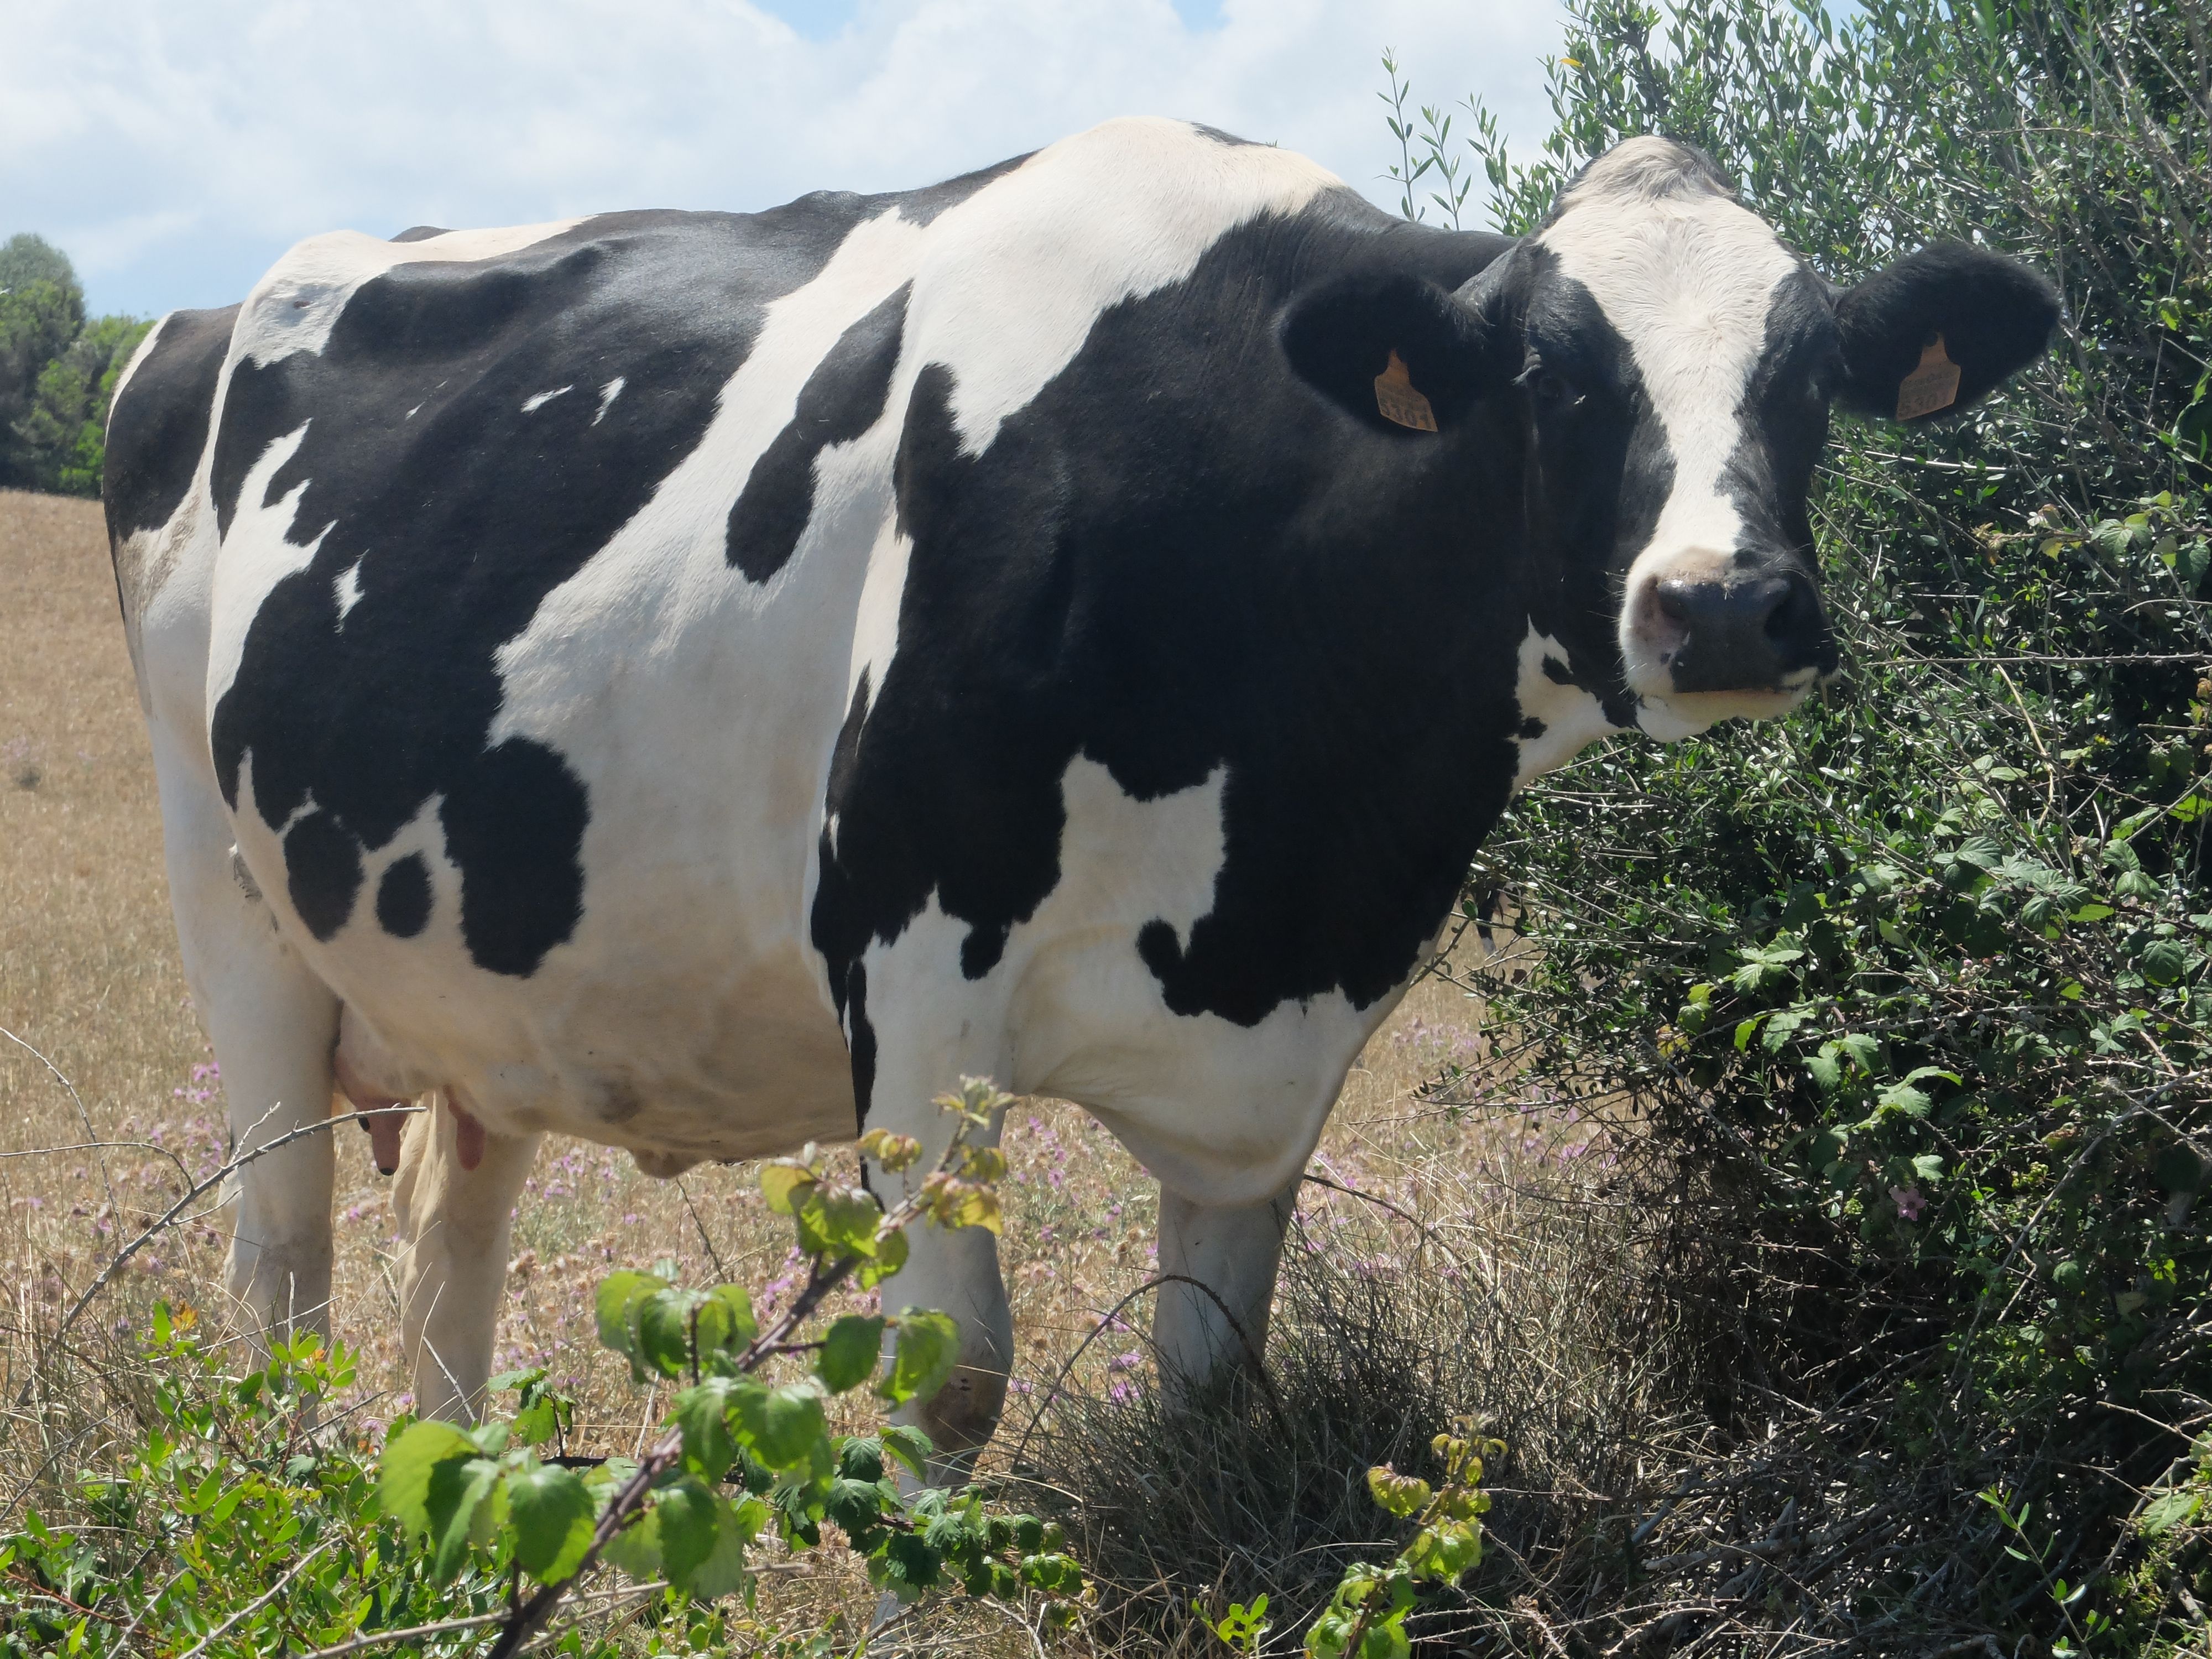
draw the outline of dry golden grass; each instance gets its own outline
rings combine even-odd
[[[96,503],[0,492],[0,1020],[70,1079],[100,1139],[158,1143],[200,1171],[221,1158],[221,1103],[183,981],[162,872],[157,803]],[[578,1143],[549,1140],[520,1210],[499,1363],[549,1364],[580,1395],[584,1439],[628,1452],[661,1407],[600,1354],[592,1333],[590,1290],[607,1268],[673,1257],[688,1283],[738,1277],[760,1291],[787,1287],[787,1227],[763,1210],[747,1168],[705,1168],[668,1184],[641,1177],[620,1154]],[[1103,1312],[1152,1272],[1153,1193],[1127,1153],[1078,1110],[1037,1102],[1016,1110],[1010,1126],[1006,1271],[1022,1351],[1009,1423],[1018,1428]],[[27,1332],[82,1290],[118,1239],[134,1236],[180,1191],[175,1164],[161,1151],[123,1148],[0,1158],[1,1245],[12,1310],[0,1319],[0,1379],[12,1395],[28,1364]],[[1441,1120],[1417,1097],[1441,1066],[1473,1061],[1480,1046],[1468,998],[1434,979],[1417,987],[1355,1069],[1322,1149],[1321,1166],[1425,1212],[1440,1158],[1466,1173],[1512,1148],[1487,1130]],[[369,1417],[386,1416],[402,1401],[388,1184],[372,1170],[365,1136],[340,1132],[334,1330],[360,1352]],[[107,1335],[125,1334],[152,1298],[219,1304],[219,1216],[159,1239],[90,1312]],[[0,1040],[0,1152],[67,1146],[87,1139],[76,1105],[39,1059]],[[871,1602],[864,1583],[831,1562],[812,1583],[781,1580],[775,1600],[803,1620],[860,1617]],[[1148,1366],[1139,1340],[1094,1343],[1073,1382],[1102,1390]],[[1030,1638],[997,1617],[973,1608],[941,1616],[977,1651],[1029,1652]]]

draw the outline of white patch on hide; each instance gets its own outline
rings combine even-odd
[[[1516,696],[1522,717],[1541,720],[1545,730],[1534,738],[1516,738],[1518,763],[1514,787],[1516,793],[1539,775],[1566,763],[1589,744],[1618,730],[1606,717],[1598,698],[1581,687],[1556,681],[1543,671],[1547,657],[1565,667],[1571,662],[1567,648],[1531,624],[1519,647]]]
[[[362,559],[357,559],[334,580],[334,592],[337,611],[337,623],[341,632],[347,617],[361,599],[362,593],[360,579]]]
[[[238,507],[216,559],[210,610],[205,708],[211,712],[235,679],[250,625],[278,581],[310,566],[331,526],[326,525],[304,546],[289,538],[297,508],[312,480],[302,479],[273,505],[263,505],[272,477],[297,453],[310,425],[306,422],[272,441],[249,470],[238,494]]]

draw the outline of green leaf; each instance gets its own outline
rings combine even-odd
[[[1955,850],[1954,856],[1961,862],[1985,870],[1995,868],[2002,862],[2002,850],[1991,838],[1977,835],[1964,840]]]
[[[688,1589],[691,1573],[714,1553],[720,1527],[716,1496],[704,1482],[689,1475],[659,1492],[655,1505],[662,1567],[672,1584]]]
[[[711,1359],[734,1361],[757,1339],[757,1324],[747,1291],[741,1285],[724,1284],[708,1290],[696,1316],[697,1346],[702,1364]]]
[[[2144,1536],[2156,1538],[2195,1519],[2203,1508],[2205,1494],[2200,1490],[2184,1489],[2163,1493],[2145,1507],[2136,1528]]]
[[[599,1338],[603,1346],[629,1358],[635,1382],[647,1380],[639,1346],[638,1312],[646,1300],[665,1288],[661,1279],[633,1271],[618,1271],[603,1280],[597,1290],[595,1303]]]
[[[854,1274],[853,1282],[861,1291],[872,1289],[901,1270],[907,1262],[909,1247],[904,1231],[891,1231],[877,1240],[874,1257],[865,1261]]]
[[[691,1356],[690,1321],[693,1310],[704,1306],[708,1297],[699,1292],[670,1287],[659,1290],[642,1300],[636,1315],[639,1335],[638,1352],[648,1364],[669,1379],[680,1376],[689,1369]]]
[[[612,1535],[602,1549],[600,1559],[639,1581],[649,1581],[663,1576],[658,1509],[650,1509]]]
[[[726,1422],[732,1389],[727,1379],[712,1378],[676,1396],[671,1418],[682,1433],[684,1466],[709,1482],[720,1481],[736,1456],[738,1447]]]
[[[1893,1113],[1915,1119],[1925,1117],[1932,1103],[1923,1091],[1907,1084],[1899,1083],[1885,1088],[1878,1097],[1877,1104],[1881,1113]]]
[[[1406,1552],[1404,1558],[1416,1577],[1451,1585],[1480,1561],[1482,1552],[1480,1528],[1471,1522],[1444,1520],[1423,1529]]]
[[[2176,983],[2186,976],[2191,965],[2188,949],[2177,939],[2158,939],[2152,941],[2143,949],[2138,960],[2138,966],[2145,979],[2154,985],[2166,986]]]
[[[1370,1493],[1376,1502],[1389,1513],[1401,1519],[1417,1515],[1430,1501],[1433,1492],[1427,1482],[1413,1476],[1400,1475],[1388,1466],[1377,1466],[1369,1469],[1367,1478]]]
[[[797,1206],[801,1249],[810,1255],[827,1255],[834,1258],[855,1257],[865,1259],[876,1255],[876,1231],[883,1218],[883,1209],[872,1194],[859,1188],[832,1188],[816,1185]]]
[[[820,1392],[812,1382],[789,1384],[771,1389],[747,1378],[732,1382],[730,1390],[739,1439],[770,1469],[784,1469],[808,1461],[815,1445],[827,1437]]]
[[[2138,869],[2125,872],[2115,881],[2114,892],[2117,897],[2153,903],[2160,897],[2160,890],[2156,879],[2148,873]]]
[[[875,1372],[881,1351],[884,1320],[879,1316],[845,1316],[831,1324],[816,1357],[816,1374],[832,1394],[843,1394],[866,1382]]]
[[[802,1165],[787,1161],[775,1161],[763,1167],[760,1176],[760,1186],[771,1212],[791,1215],[816,1182],[812,1172]]]
[[[380,1468],[379,1496],[384,1512],[398,1521],[410,1535],[420,1535],[431,1528],[428,1495],[432,1469],[444,1462],[475,1457],[476,1447],[456,1426],[441,1421],[426,1420],[415,1423],[384,1449]]]
[[[571,1576],[588,1547],[594,1531],[597,1509],[591,1493],[575,1471],[557,1466],[542,1465],[509,1475],[507,1491],[515,1540],[515,1559],[525,1571],[542,1583],[556,1583]]]
[[[1910,1072],[1903,1080],[1906,1085],[1915,1085],[1931,1079],[1947,1081],[1955,1086],[1962,1086],[1963,1080],[1958,1073],[1934,1066],[1924,1066]]]
[[[1840,1051],[1849,1057],[1862,1073],[1871,1073],[1880,1062],[1880,1048],[1875,1038],[1863,1033],[1850,1033],[1837,1039]]]
[[[1824,1044],[1820,1053],[1805,1057],[1803,1064],[1817,1086],[1824,1092],[1832,1092],[1839,1086],[1842,1079],[1841,1067],[1836,1056],[1838,1044],[1831,1043]]]
[[[768,1504],[750,1497],[734,1505],[695,1478],[687,1477],[663,1491],[655,1507],[661,1568],[673,1586],[696,1599],[712,1600],[743,1589],[745,1583],[744,1550],[770,1515]]]
[[[878,1436],[886,1452],[902,1464],[918,1478],[926,1478],[927,1462],[933,1452],[933,1444],[925,1431],[912,1425],[887,1424],[879,1428]]]
[[[912,1399],[933,1396],[949,1379],[958,1363],[959,1340],[957,1324],[949,1316],[939,1311],[907,1309],[899,1315],[893,1363],[889,1375],[878,1384],[878,1394],[894,1407]]]
[[[813,1384],[803,1382],[781,1386],[768,1391],[763,1431],[757,1442],[757,1451],[771,1468],[787,1468],[807,1460],[816,1445],[827,1437],[822,1397]]]
[[[501,1466],[489,1458],[446,1459],[431,1466],[425,1498],[434,1581],[443,1584],[455,1577],[466,1562],[470,1544],[488,1542],[495,1521],[497,1505],[490,1503],[501,1483]]]

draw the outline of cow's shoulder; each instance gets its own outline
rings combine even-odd
[[[895,944],[931,903],[964,928],[958,970],[979,981],[1024,949],[1091,829],[1075,820],[1109,785],[1134,804],[1180,800],[1189,845],[1143,871],[1211,870],[1210,907],[1182,922],[1170,896],[1126,939],[1173,1012],[1255,1025],[1282,1006],[1338,994],[1364,1010],[1392,994],[1436,932],[1479,837],[1507,801],[1516,769],[1514,672],[1527,614],[1485,489],[1486,422],[1423,434],[1352,417],[1305,381],[1283,343],[1284,322],[1304,297],[1348,278],[1378,273],[1459,289],[1511,244],[1399,222],[1298,159],[1176,128],[1098,135],[1121,163],[1155,148],[1176,167],[1071,167],[1055,191],[1097,178],[1100,191],[1063,222],[1087,258],[1056,264],[1054,283],[993,290],[989,322],[925,352],[903,416],[896,483],[903,586],[896,623],[864,665],[833,769],[812,931],[833,987],[865,991],[866,953]],[[1044,189],[1058,163],[1048,149],[1025,179],[1038,232],[1056,227]],[[1078,800],[1070,776],[1099,783]]]

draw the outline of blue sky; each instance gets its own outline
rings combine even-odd
[[[1480,93],[1524,141],[1543,131],[1540,59],[1559,39],[1554,0],[380,0],[374,6],[287,0],[6,0],[8,51],[0,56],[0,235],[33,229],[71,254],[95,310],[144,313],[236,300],[283,249],[302,236],[343,226],[384,235],[410,224],[509,224],[627,206],[759,209],[813,188],[889,189],[919,185],[1017,154],[1115,113],[1177,113],[1307,152],[1382,201],[1389,148],[1381,114],[1379,53],[1390,46],[1431,102]]]

